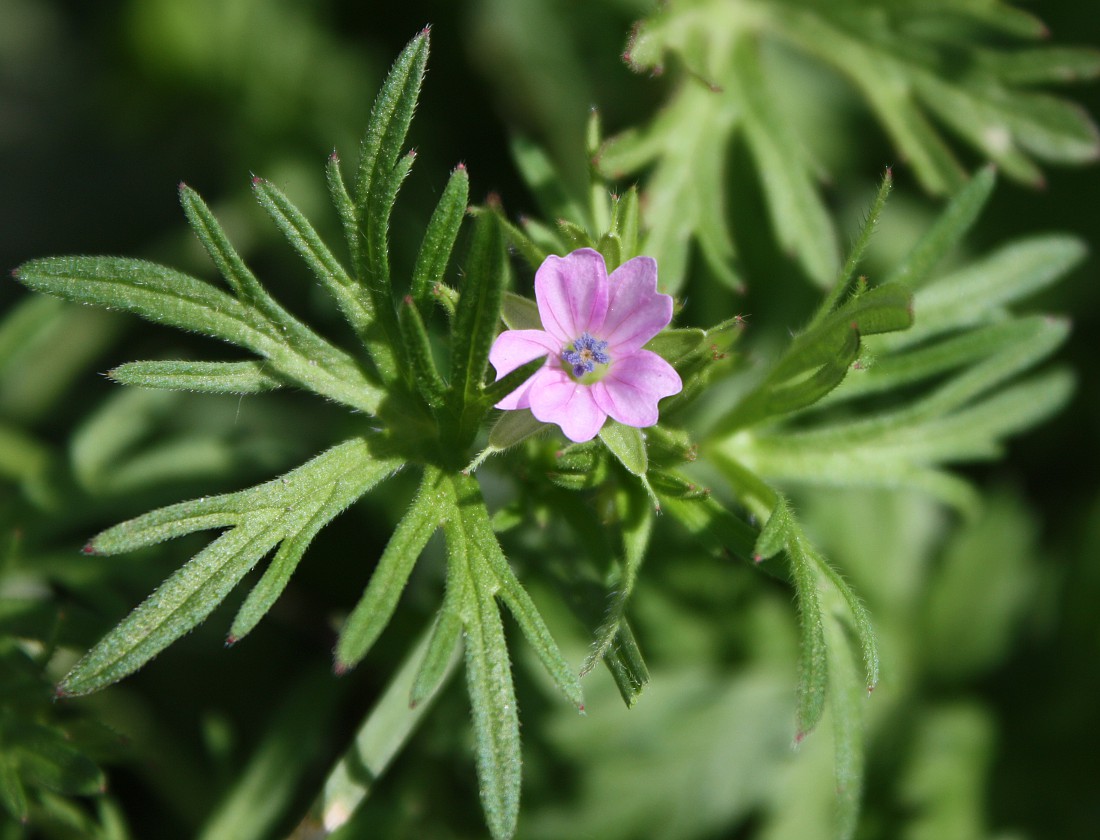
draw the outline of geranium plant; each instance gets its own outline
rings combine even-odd
[[[1043,420],[1065,403],[1073,385],[1063,370],[1028,373],[1060,346],[1069,329],[1061,318],[1014,314],[1010,305],[1056,280],[1082,256],[1080,243],[1060,235],[1021,240],[960,265],[945,262],[987,202],[997,175],[987,166],[968,176],[924,114],[931,111],[1018,179],[1039,177],[1027,152],[1070,163],[1097,155],[1096,134],[1087,118],[1060,100],[1016,89],[1067,67],[1095,73],[1096,56],[1070,50],[1030,51],[1017,67],[992,47],[972,48],[970,73],[951,77],[947,45],[965,51],[933,18],[958,18],[974,29],[1027,36],[1030,18],[1002,4],[786,3],[668,3],[635,29],[626,54],[631,67],[648,72],[669,59],[678,67],[669,104],[654,120],[606,140],[592,117],[588,201],[567,200],[543,177],[550,163],[536,147],[517,144],[517,161],[546,208],[547,220],[511,217],[497,197],[470,205],[477,174],[457,164],[442,187],[412,261],[390,255],[394,204],[417,156],[404,147],[428,64],[429,30],[418,33],[397,59],[378,93],[352,174],[335,152],[325,166],[328,194],[344,235],[340,247],[330,244],[274,181],[253,177],[253,195],[345,319],[349,342],[332,341],[273,298],[195,189],[179,185],[184,214],[222,279],[216,283],[140,259],[76,256],[30,260],[14,271],[15,280],[40,293],[114,309],[220,340],[246,352],[235,361],[155,360],[121,363],[108,375],[126,387],[247,396],[288,388],[311,393],[347,411],[344,436],[296,468],[252,487],[171,504],[105,529],[86,542],[88,558],[123,554],[202,531],[219,533],[86,653],[56,685],[57,699],[90,694],[128,677],[202,622],[250,575],[258,571],[227,629],[226,644],[242,646],[287,591],[314,538],[340,513],[384,487],[415,485],[356,604],[339,623],[332,668],[340,676],[364,662],[396,613],[416,565],[441,533],[445,568],[434,590],[436,609],[344,757],[333,766],[309,816],[335,836],[351,836],[373,780],[416,730],[461,657],[469,701],[480,802],[492,837],[511,838],[519,825],[522,752],[513,659],[536,658],[568,709],[586,711],[582,680],[602,662],[627,706],[635,706],[651,678],[644,651],[655,635],[652,611],[636,634],[633,605],[647,556],[681,551],[688,571],[699,557],[721,556],[745,587],[782,591],[797,634],[797,671],[784,672],[794,703],[775,710],[785,752],[803,742],[828,715],[831,759],[828,836],[855,835],[863,787],[866,713],[883,668],[875,617],[798,513],[805,487],[911,490],[971,518],[980,515],[979,493],[951,465],[996,454],[1006,438]],[[894,181],[889,168],[843,255],[796,131],[771,97],[762,52],[773,39],[839,67],[868,100],[926,188],[952,195],[941,215],[891,270],[860,273]],[[781,349],[748,349],[743,313],[692,324],[678,311],[690,278],[692,241],[725,294],[735,296],[746,282],[726,216],[725,143],[739,131],[754,156],[776,236],[821,291],[821,300]],[[85,796],[102,784],[101,771],[43,725],[18,748],[33,757],[39,743],[62,791]],[[4,807],[20,820],[49,807],[34,799],[34,760],[18,756],[0,763]],[[242,784],[221,813],[244,807],[256,793]],[[557,639],[579,633],[589,642],[586,657]],[[553,819],[543,813],[534,831],[552,835]],[[744,807],[770,808],[765,790]]]

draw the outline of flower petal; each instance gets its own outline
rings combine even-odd
[[[629,356],[615,361],[605,378],[592,386],[592,396],[600,410],[622,424],[642,428],[654,425],[658,422],[658,400],[680,392],[682,385],[681,379],[672,366],[658,355],[649,351],[641,350]]]
[[[561,352],[561,344],[546,332],[539,330],[509,330],[500,334],[494,342],[489,355],[489,360],[496,371],[497,380],[526,363],[545,355],[550,364],[550,357],[559,357]],[[534,377],[533,376],[495,405],[499,409],[509,410],[528,407],[527,395]]]
[[[548,355],[560,356],[562,349],[562,344],[549,334],[541,330],[506,330],[497,337],[490,350],[489,359],[497,374],[497,380],[526,363],[541,356]]]
[[[598,407],[592,395],[592,387],[576,383],[561,368],[548,367],[540,370],[532,379],[529,394],[530,408],[535,417],[542,422],[557,424],[568,438],[575,442],[584,442],[593,439],[606,420],[607,414]]]
[[[672,297],[657,292],[657,263],[652,257],[634,257],[620,266],[610,275],[608,311],[602,326],[600,337],[608,342],[613,358],[635,352],[671,322],[673,303]]]
[[[603,257],[593,249],[584,248],[576,250],[564,257],[549,255],[535,273],[535,293],[543,328],[565,345],[587,332],[594,333],[602,326],[607,310],[608,300],[608,279]]]

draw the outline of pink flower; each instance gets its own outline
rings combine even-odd
[[[549,256],[535,273],[535,293],[543,329],[506,330],[496,340],[488,356],[499,378],[528,362],[545,355],[546,363],[522,385],[498,403],[497,408],[508,410],[529,408],[538,421],[557,424],[571,441],[582,442],[593,439],[609,416],[626,426],[647,427],[658,423],[658,400],[681,391],[681,378],[667,361],[642,347],[671,322],[673,298],[657,292],[657,264],[651,257],[634,257],[608,275],[603,257],[596,251],[585,247],[563,257]]]

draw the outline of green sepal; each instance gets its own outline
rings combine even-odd
[[[655,353],[675,367],[681,362],[688,359],[705,347],[708,332],[698,328],[676,328],[665,329],[647,343],[644,348]]]
[[[609,419],[599,431],[599,437],[620,463],[633,475],[644,478],[648,469],[648,458],[644,435],[639,428],[624,425]]]
[[[433,302],[432,290],[436,284],[442,282],[462,221],[466,214],[468,202],[469,177],[464,165],[459,165],[452,173],[426,228],[413,270],[413,277],[409,293],[422,314],[427,313]]]
[[[615,270],[623,262],[621,242],[617,234],[608,232],[602,235],[596,245],[596,250],[603,256],[606,268],[609,273]]]
[[[485,386],[481,398],[486,408],[494,406],[505,397],[524,383],[539,370],[545,363],[545,358],[539,358],[526,363],[498,380]]]
[[[352,667],[364,657],[390,620],[410,574],[425,545],[441,524],[441,475],[436,468],[426,468],[417,495],[391,536],[364,592],[341,629],[335,652],[336,667],[342,671]]]
[[[619,239],[621,256],[624,262],[638,255],[639,245],[639,210],[638,191],[636,186],[631,186],[624,194],[612,198],[612,211],[610,232],[616,235]]]
[[[534,329],[539,330],[543,329],[537,303],[530,299],[506,290],[503,295],[501,317],[506,326],[511,330]]]
[[[563,255],[571,250],[568,241],[554,228],[530,217],[522,217],[521,222],[524,233],[542,254],[544,260],[546,255],[553,254]],[[536,269],[541,265],[541,260],[531,266]]]
[[[399,310],[399,326],[401,333],[403,347],[410,378],[424,400],[433,410],[442,408],[445,402],[446,384],[437,371],[431,348],[429,335],[411,295],[406,297]]]
[[[490,429],[488,444],[463,471],[467,473],[473,473],[488,457],[511,448],[537,432],[544,430],[549,427],[537,420],[529,409],[505,410]]]
[[[491,429],[489,435],[489,445],[500,450],[504,450],[521,442],[532,435],[548,428],[547,424],[542,423],[527,409],[503,412]]]
[[[558,231],[565,241],[569,251],[582,248],[595,248],[596,244],[588,232],[578,224],[568,219],[560,218],[555,221]]]
[[[109,371],[107,375],[113,380],[121,384],[149,388],[191,391],[214,394],[256,394],[284,387],[285,382],[268,371],[264,362],[258,361],[230,362],[197,362],[182,360],[178,361],[140,361],[123,364]]]
[[[667,496],[683,500],[702,499],[707,497],[710,493],[710,489],[676,473],[663,470],[656,470],[651,467],[648,473],[648,478],[654,490],[660,497]]]

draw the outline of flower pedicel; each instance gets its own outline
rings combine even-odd
[[[626,426],[649,427],[658,421],[658,400],[681,391],[681,378],[667,361],[642,347],[671,322],[673,298],[657,292],[657,263],[652,257],[639,256],[625,262],[608,276],[603,257],[594,249],[582,248],[562,257],[550,255],[535,273],[535,294],[543,329],[507,330],[497,337],[489,356],[498,379],[526,363],[545,355],[547,363],[496,406],[506,410],[529,408],[538,421],[557,424],[572,442],[592,440],[609,416]]]

